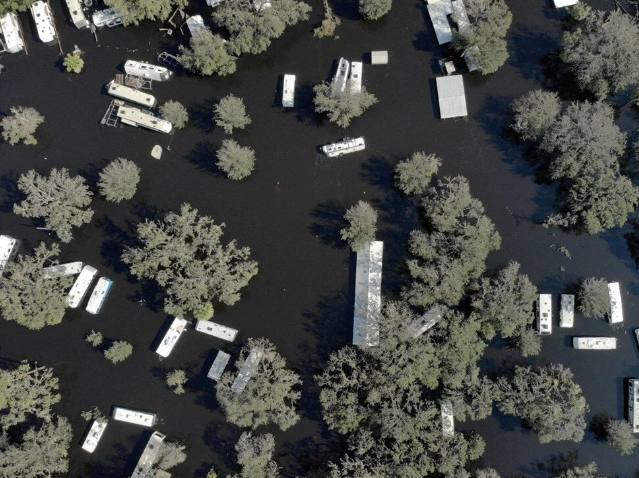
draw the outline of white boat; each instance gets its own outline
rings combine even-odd
[[[552,294],[539,294],[537,306],[537,318],[538,334],[543,335],[550,335],[552,332]]]
[[[559,326],[563,328],[569,328],[573,327],[574,323],[574,309],[575,299],[574,295],[568,294],[562,294],[561,297]]]
[[[219,351],[208,373],[207,372],[207,377],[215,381],[219,381],[230,359],[231,355],[222,351]]]
[[[362,86],[362,80],[363,62],[351,62],[350,82],[351,92],[354,93],[360,93]]]
[[[321,149],[322,153],[329,157],[338,157],[350,153],[365,150],[365,141],[363,137],[353,139],[345,138],[341,141],[322,146]]]
[[[127,74],[155,81],[167,81],[173,73],[165,67],[160,66],[138,61],[131,60],[127,60],[124,65],[124,69]]]
[[[39,40],[47,44],[56,42],[57,37],[54,24],[53,16],[48,3],[38,0],[33,3],[30,8],[35,24]]]
[[[89,22],[82,8],[82,4],[81,0],[65,0],[70,16],[71,21],[76,28],[80,29],[89,28]]]
[[[100,311],[105,301],[107,296],[111,289],[114,282],[105,277],[101,277],[98,281],[89,299],[86,309],[88,313],[94,314],[98,314]]]
[[[339,92],[343,92],[345,89],[350,69],[350,65],[348,61],[344,58],[340,58],[335,75],[331,83],[332,87],[332,94]]]
[[[441,406],[442,432],[445,437],[454,437],[454,422],[453,407],[452,402],[446,400],[441,402],[440,406]]]
[[[251,350],[251,351],[243,365],[239,371],[231,387],[232,391],[239,394],[245,388],[253,374],[256,370],[263,356],[263,351],[256,349]]]
[[[609,350],[617,348],[617,339],[613,337],[573,337],[573,346],[575,349],[594,350]]]
[[[156,117],[150,112],[134,107],[122,106],[117,107],[116,117],[120,118],[122,123],[137,127],[142,127],[154,131],[164,133],[171,133],[173,129],[173,125],[169,121]]]
[[[151,427],[155,424],[157,417],[155,413],[146,412],[114,406],[112,416],[116,420],[143,426]]]
[[[628,381],[629,385],[628,394],[628,418],[630,425],[631,423],[633,433],[639,433],[639,379],[633,378]]]
[[[609,323],[614,324],[623,322],[623,312],[622,307],[620,290],[620,286],[618,282],[608,283],[608,288],[610,300],[610,304]]]
[[[433,327],[440,321],[442,317],[441,308],[438,306],[434,306],[425,313],[420,317],[411,323],[409,329],[409,333],[412,338],[416,338],[422,335],[427,331]]]
[[[121,12],[113,8],[107,8],[94,12],[92,18],[93,24],[97,27],[101,27],[106,26],[110,28],[113,27],[118,26],[123,24],[123,19],[126,15],[126,12]]]
[[[0,17],[0,45],[5,52],[10,53],[18,53],[24,49],[24,41],[22,37],[21,28],[17,14],[13,13],[8,13]]]
[[[82,448],[90,453],[94,452],[96,448],[98,443],[101,438],[108,423],[106,419],[102,419],[100,420],[94,420],[88,434],[85,439],[83,443]]]
[[[230,342],[234,341],[238,333],[238,330],[228,327],[209,321],[202,320],[198,320],[195,327],[195,330]]]
[[[78,261],[69,263],[61,264],[44,268],[43,271],[45,278],[63,277],[71,275],[75,275],[80,273],[83,267],[83,263]]]
[[[97,272],[96,268],[86,265],[81,271],[68,295],[67,302],[70,308],[77,308],[80,304],[85,296]]]
[[[114,80],[108,83],[108,93],[112,96],[152,108],[156,107],[157,101],[154,96],[144,92],[124,85],[116,84]]]
[[[282,107],[294,107],[294,98],[296,75],[285,74],[284,76],[282,98]]]
[[[153,472],[153,466],[162,448],[166,436],[156,431],[151,436],[145,447],[135,468],[131,478],[144,478],[159,477],[159,472]]]
[[[16,248],[17,240],[9,236],[4,235],[0,235],[0,273],[2,273],[12,256]]]
[[[162,340],[156,351],[161,357],[168,357],[181,335],[186,329],[188,323],[187,320],[180,318],[174,318],[174,319],[169,329]]]

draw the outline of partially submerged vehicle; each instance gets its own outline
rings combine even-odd
[[[113,8],[107,8],[94,12],[92,18],[93,24],[97,27],[101,27],[106,26],[110,28],[122,25],[123,23],[123,19],[126,15],[126,12],[121,12]]]
[[[145,106],[149,108],[154,108],[157,104],[156,98],[152,95],[128,86],[115,83],[115,81],[110,81],[107,86],[107,90],[110,95],[125,100]]]
[[[125,106],[123,104],[118,106],[116,116],[125,124],[136,127],[142,127],[154,131],[164,133],[171,133],[173,130],[173,125],[169,122],[163,119],[155,117],[151,112],[145,111],[138,108]]]
[[[81,0],[65,0],[65,2],[69,12],[71,22],[76,28],[80,29],[89,28],[89,22],[82,8],[82,4]]]
[[[24,49],[24,40],[22,36],[21,28],[17,14],[13,13],[8,13],[0,17],[0,46],[2,50],[8,53],[18,53]]]
[[[539,335],[550,335],[552,332],[552,294],[539,294],[537,305],[537,330]]]
[[[167,81],[173,73],[165,67],[161,66],[133,60],[127,60],[124,65],[124,69],[127,74],[156,81]]]
[[[594,350],[609,350],[617,348],[617,339],[613,337],[573,337],[573,346],[575,349]]]
[[[51,44],[57,42],[57,37],[54,22],[53,15],[49,6],[49,4],[41,0],[38,0],[32,4],[30,8],[36,27],[38,37],[44,44]]]
[[[85,296],[94,278],[97,273],[96,269],[88,265],[85,265],[77,278],[68,295],[67,300],[69,307],[73,308],[77,308],[80,304]]]
[[[361,151],[365,149],[365,141],[363,137],[353,139],[345,138],[341,141],[322,146],[320,151],[328,157],[337,157],[357,151]]]

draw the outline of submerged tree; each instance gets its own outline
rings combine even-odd
[[[112,345],[106,350],[104,352],[105,357],[114,364],[122,362],[128,358],[132,354],[133,350],[133,346],[129,343],[125,341],[120,340],[112,343]]]
[[[184,462],[187,457],[186,453],[184,452],[185,446],[170,442],[164,441],[161,446],[160,451],[156,459],[156,467],[162,470],[168,470]]]
[[[77,51],[76,52],[70,53],[66,55],[63,61],[63,65],[66,69],[67,72],[73,72],[77,74],[81,73],[81,72],[84,67],[84,61],[81,56],[83,52]]]
[[[33,4],[35,0],[0,0],[0,16],[3,16],[8,13],[13,12],[23,12],[27,10]]]
[[[314,36],[319,38],[330,37],[335,36],[335,31],[337,27],[341,24],[341,20],[337,17],[335,15],[327,0],[323,0],[324,8],[324,18],[319,26],[315,28],[313,32]]]
[[[360,92],[352,91],[350,80],[348,80],[344,91],[333,91],[332,85],[326,82],[320,83],[314,87],[315,96],[314,99],[315,111],[320,114],[326,114],[329,120],[344,128],[348,127],[354,118],[361,116],[367,109],[378,102],[374,94],[368,92],[363,85]]]
[[[141,21],[145,20],[158,21],[156,20],[164,21],[168,19],[175,8],[185,8],[188,4],[188,0],[105,0],[106,5],[126,14],[123,19],[125,25],[138,25]]]
[[[191,38],[188,49],[180,44],[178,58],[181,65],[188,70],[203,76],[210,76],[214,74],[221,76],[232,74],[236,71],[236,57],[229,54],[227,47],[224,41],[219,35],[214,35],[208,28],[197,31]]]
[[[255,165],[255,153],[252,148],[239,145],[235,140],[228,139],[223,141],[222,146],[217,152],[218,161],[217,166],[228,175],[229,178],[235,180],[241,180],[251,175]]]
[[[531,91],[514,101],[511,106],[513,112],[514,120],[510,127],[524,140],[529,141],[540,141],[548,129],[556,122],[561,110],[561,104],[557,93],[538,89]]]
[[[179,101],[169,100],[162,105],[159,109],[160,114],[163,119],[173,124],[176,129],[183,129],[189,120],[188,111]]]
[[[395,186],[407,195],[418,194],[423,194],[426,190],[431,182],[432,176],[436,174],[443,161],[434,154],[427,155],[423,152],[414,152],[411,157],[398,162],[395,168]]]
[[[187,204],[183,204],[179,214],[170,211],[162,221],[148,221],[138,225],[138,238],[143,245],[138,248],[127,248],[122,257],[123,261],[130,265],[132,274],[138,277],[153,279],[166,290],[167,296],[164,303],[164,310],[169,314],[176,316],[183,316],[188,313],[193,313],[197,319],[206,320],[213,316],[213,301],[217,300],[228,305],[233,305],[240,297],[240,291],[258,271],[257,263],[249,259],[251,250],[247,247],[239,248],[234,240],[223,246],[221,240],[225,224],[216,225],[211,217],[198,215],[198,211]]]
[[[2,136],[5,141],[12,145],[22,142],[27,145],[36,145],[37,141],[34,136],[35,131],[44,121],[44,117],[37,112],[34,108],[18,106],[10,108],[11,114],[4,117],[0,121],[0,126],[2,129]]]
[[[376,20],[382,17],[387,14],[390,10],[392,6],[392,0],[359,0],[359,11],[362,16],[367,20]]]
[[[32,169],[19,178],[18,189],[28,197],[20,203],[14,204],[13,211],[17,214],[31,218],[43,218],[45,222],[45,227],[54,231],[63,243],[69,243],[73,237],[71,232],[73,227],[78,227],[90,221],[93,215],[93,210],[88,209],[92,195],[82,176],[70,177],[67,168],[58,169],[53,168],[48,177],[41,176]]]
[[[97,348],[98,347],[103,343],[104,339],[102,333],[94,330],[91,330],[89,334],[85,337],[85,341],[90,344],[93,348]]]
[[[583,280],[578,295],[578,306],[579,310],[584,316],[594,318],[603,318],[610,310],[610,299],[607,281],[603,278],[590,277]]]
[[[166,379],[166,383],[169,388],[172,388],[174,393],[178,395],[185,393],[184,385],[187,383],[188,379],[184,370],[179,369],[175,369],[167,374]]]
[[[340,231],[341,239],[348,242],[349,245],[354,252],[360,251],[372,241],[374,241],[377,228],[377,213],[368,202],[359,200],[358,203],[347,210],[344,218],[349,225]]]
[[[639,442],[639,438],[637,438],[633,432],[632,424],[625,420],[608,420],[605,426],[605,432],[606,440],[614,450],[618,451],[622,455],[628,455],[633,454],[635,448]]]
[[[118,203],[123,200],[129,200],[135,195],[140,178],[140,168],[132,161],[122,158],[117,158],[109,163],[99,174],[98,187],[102,196],[109,201]]]
[[[597,466],[595,462],[591,462],[584,466],[577,466],[561,472],[558,476],[558,478],[595,478],[599,477],[598,470]]]
[[[217,126],[223,128],[226,134],[232,134],[233,129],[244,129],[253,122],[247,112],[242,98],[238,98],[232,94],[230,94],[221,99],[219,103],[214,108],[214,119]]]
[[[240,436],[235,448],[237,455],[237,462],[242,468],[242,472],[238,475],[233,475],[228,478],[278,478],[280,475],[280,470],[273,458],[275,443],[274,437],[270,434],[258,435],[254,436],[249,432],[243,432]]]

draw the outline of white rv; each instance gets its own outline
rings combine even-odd
[[[569,328],[573,327],[574,323],[574,307],[575,299],[574,295],[568,294],[561,294],[560,315],[560,319],[559,323],[560,327],[565,328]]]
[[[284,76],[282,98],[282,107],[294,107],[294,98],[296,75],[285,74]]]
[[[90,297],[86,309],[88,313],[94,314],[98,314],[100,311],[113,284],[113,281],[105,277],[101,277],[98,281]]]
[[[17,14],[13,13],[8,13],[0,17],[0,45],[5,52],[10,53],[18,53],[24,49],[24,41],[22,37],[21,28]]]
[[[610,300],[610,304],[609,323],[614,324],[623,322],[623,313],[621,300],[620,287],[618,282],[608,283],[608,288]]]
[[[148,63],[131,60],[127,60],[124,65],[124,69],[127,74],[155,81],[165,81],[169,79],[172,74],[172,72],[165,67],[154,65]]]
[[[94,278],[97,273],[96,269],[90,266],[85,265],[76,280],[68,295],[67,302],[70,308],[77,308],[85,296]]]
[[[98,443],[101,438],[108,423],[106,419],[100,420],[94,420],[88,434],[85,439],[83,443],[82,448],[90,453],[94,452],[96,448]]]
[[[32,4],[30,8],[34,21],[39,39],[44,43],[50,44],[56,41],[57,37],[54,24],[53,15],[50,9],[49,4],[41,0],[38,0]]]
[[[575,349],[592,350],[609,350],[617,348],[617,339],[613,337],[573,337],[573,346]]]
[[[156,351],[161,357],[168,357],[178,340],[181,335],[185,330],[188,323],[187,320],[180,318],[175,318],[172,323],[169,329],[162,340]]]
[[[188,29],[191,36],[193,36],[199,31],[208,30],[201,15],[193,15],[195,16],[188,17],[185,23]]]
[[[232,342],[234,341],[238,333],[238,330],[231,328],[209,321],[202,320],[198,320],[195,327],[196,331],[202,332],[227,341]]]
[[[350,69],[350,65],[348,61],[344,58],[340,58],[335,75],[332,81],[332,94],[339,92],[343,92],[345,89]]]
[[[356,93],[360,93],[362,86],[362,80],[363,62],[351,62],[350,82],[351,92]]]
[[[550,335],[552,331],[552,294],[539,294],[537,306],[537,319],[538,333],[541,335]]]
[[[81,0],[65,0],[70,16],[72,22],[76,28],[81,29],[89,27],[89,23],[82,9],[82,4]]]
[[[143,426],[151,427],[155,424],[157,416],[153,413],[134,410],[120,407],[114,406],[112,416],[115,420],[122,421]]]
[[[159,473],[153,471],[153,466],[163,446],[163,443],[166,437],[165,435],[155,431],[149,439],[146,446],[137,463],[131,478],[142,478],[159,477]]]
[[[93,23],[96,27],[106,26],[110,28],[113,27],[118,26],[123,24],[123,19],[126,15],[126,12],[121,12],[113,8],[107,8],[94,12],[92,17]]]
[[[45,278],[63,277],[66,276],[79,274],[82,270],[83,264],[82,262],[70,262],[72,263],[61,264],[44,268],[43,271]]]
[[[341,141],[322,146],[321,150],[323,154],[329,157],[338,157],[350,153],[363,150],[365,149],[365,141],[363,137],[351,139],[347,138]]]
[[[442,434],[447,437],[454,437],[454,422],[453,407],[452,402],[446,400],[441,402],[441,408],[442,430]]]
[[[628,419],[632,427],[633,433],[639,433],[639,379],[634,378],[629,380],[628,399]]]
[[[230,359],[231,355],[222,351],[219,351],[208,373],[207,372],[207,377],[215,381],[219,381]]]
[[[553,4],[555,8],[561,8],[568,7],[576,5],[579,1],[580,0],[553,0]]]
[[[17,244],[17,240],[9,236],[4,235],[0,235],[0,274],[4,270],[12,255],[15,249]]]
[[[136,127],[142,127],[154,131],[164,133],[171,133],[173,130],[173,125],[169,122],[163,119],[155,117],[151,112],[145,111],[138,108],[125,106],[119,106],[116,115],[123,123]]]
[[[146,106],[150,108],[155,108],[157,101],[154,96],[136,89],[123,85],[117,84],[112,80],[108,85],[108,93],[113,96],[119,98],[135,103]]]

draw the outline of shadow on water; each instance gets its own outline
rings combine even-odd
[[[6,191],[5,196],[0,204],[0,211],[9,213],[13,211],[13,205],[21,201],[25,197],[18,188],[18,183],[19,175],[13,171],[12,173],[3,175],[0,179],[0,188]]]
[[[310,83],[303,83],[296,87],[295,96],[295,109],[287,109],[287,112],[295,113],[297,121],[305,125],[312,126],[319,126],[321,122],[319,115],[316,113],[313,101],[315,96],[313,89],[314,85]]]
[[[284,448],[286,453],[289,457],[283,476],[326,477],[327,463],[331,462],[335,463],[339,462],[340,457],[345,451],[342,441],[334,437],[318,444],[313,438],[308,437],[296,443],[286,443]]]
[[[121,478],[131,459],[131,457],[127,450],[127,447],[123,444],[117,443],[112,446],[115,450],[115,454],[107,458],[106,461],[100,462],[93,461],[86,463],[84,476],[90,476],[94,478]]]
[[[216,465],[217,470],[221,465],[228,470],[235,470],[237,467],[234,447],[238,440],[240,435],[240,430],[236,427],[229,427],[220,421],[209,423],[206,428],[202,438],[205,443],[210,449],[215,451],[216,458],[223,457]],[[220,417],[216,417],[218,420]]]
[[[347,246],[346,242],[342,240],[340,230],[345,226],[344,215],[348,206],[346,202],[332,199],[320,204],[313,209],[311,216],[316,220],[308,228],[310,232],[321,240],[322,244],[330,246],[337,249],[343,249]]]
[[[136,282],[136,278],[129,273],[129,267],[121,259],[123,253],[126,247],[132,247],[136,245],[135,228],[128,221],[124,228],[117,225],[107,214],[96,220],[96,227],[102,228],[106,237],[101,246],[101,256],[104,265],[113,268],[116,273],[121,274],[128,274],[127,282],[132,283]]]
[[[359,12],[358,2],[351,0],[336,0],[336,1],[329,3],[335,15],[341,18],[351,20],[358,20],[362,18]]]
[[[545,78],[543,66],[540,63],[540,59],[558,47],[557,42],[550,36],[542,32],[536,27],[525,25],[518,25],[510,32],[508,45],[510,54],[508,63],[518,70],[524,79],[533,79],[542,84]]]
[[[219,99],[206,99],[189,108],[189,117],[197,128],[208,134],[213,132],[215,128],[214,113],[214,106],[218,103]]]
[[[102,168],[95,163],[91,163],[87,164],[84,168],[78,170],[78,175],[82,176],[86,181],[87,185],[92,189],[96,189],[100,178],[99,173],[107,163],[109,161],[104,158]]]
[[[519,469],[524,473],[526,477],[537,478],[546,478],[549,476],[557,476],[567,470],[579,465],[579,453],[577,450],[573,450],[566,453],[559,453],[555,455],[551,455],[547,460],[534,462],[527,467],[520,467]]]
[[[192,150],[185,156],[188,161],[195,165],[198,169],[214,175],[218,177],[225,177],[225,175],[216,164],[217,160],[217,150],[212,142],[208,141],[199,141],[194,149]]]

